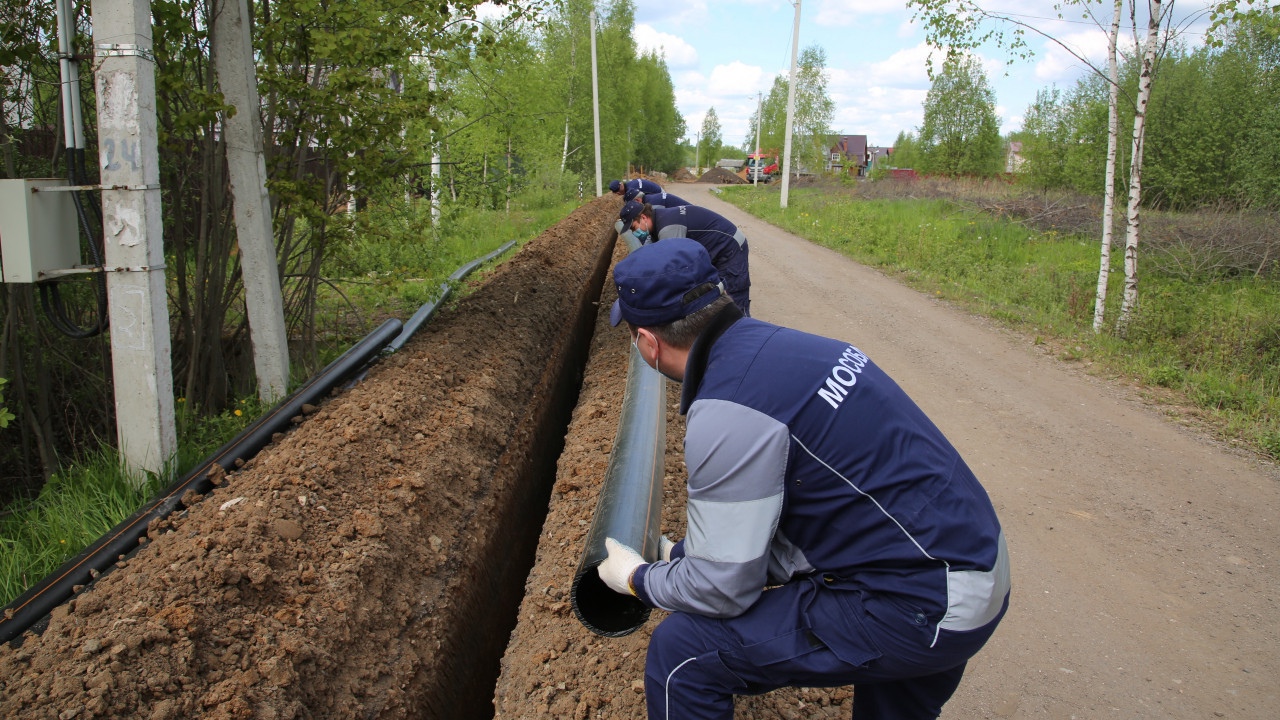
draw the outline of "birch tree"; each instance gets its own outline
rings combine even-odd
[[[1166,5],[1162,0],[1148,0],[1149,14],[1146,38],[1144,42],[1133,126],[1124,257],[1125,277],[1124,294],[1117,325],[1118,332],[1123,338],[1137,309],[1138,301],[1138,246],[1140,231],[1140,209],[1142,194],[1142,162],[1145,136],[1146,110],[1150,98],[1161,28],[1173,0]],[[1100,325],[1095,318],[1095,327]]]
[[[1116,171],[1119,123],[1118,118],[1119,78],[1117,52],[1120,18],[1123,7],[1123,0],[1114,0],[1112,19],[1108,36],[1108,78],[1109,84],[1107,153],[1105,169],[1104,201],[1099,271],[1096,285],[1094,318],[1092,327],[1095,334],[1100,334],[1104,326],[1107,291],[1109,286],[1114,210],[1116,196],[1115,177]]]

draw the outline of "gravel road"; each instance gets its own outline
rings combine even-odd
[[[744,229],[750,240],[753,314],[765,320],[852,341],[899,381],[959,448],[989,489],[1005,526],[1012,554],[1014,591],[1010,612],[992,641],[975,660],[943,718],[1280,718],[1280,643],[1277,511],[1280,506],[1280,471],[1211,440],[1144,403],[1132,386],[1092,376],[1078,364],[1056,359],[1026,337],[1005,330],[753,218],[719,199],[704,185],[680,185],[678,194],[723,214]]]

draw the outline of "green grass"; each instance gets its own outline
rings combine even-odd
[[[1021,225],[934,199],[863,200],[850,192],[829,188],[803,188],[789,192],[788,209],[780,209],[778,191],[733,186],[722,191],[722,198],[775,225],[896,276],[912,286],[999,321],[1043,343],[1053,343],[1064,360],[1089,360],[1152,389],[1162,388],[1173,402],[1188,404],[1222,436],[1280,460],[1280,279],[1263,277],[1207,278],[1195,283],[1149,271],[1140,276],[1140,310],[1122,339],[1112,331],[1093,334],[1092,322],[1099,253],[1097,238],[1031,231]],[[1107,319],[1118,317],[1123,288],[1122,254],[1116,249],[1108,289]]]
[[[372,212],[358,222],[355,234],[327,261],[322,273],[326,279],[318,297],[316,327],[325,342],[320,349],[320,365],[327,363],[390,316],[406,320],[419,306],[439,299],[442,285],[460,266],[497,249],[509,241],[527,242],[569,214],[578,205],[574,201],[541,208],[515,208],[512,212],[469,210],[444,215],[438,225],[432,225],[429,206],[424,202],[416,205]],[[460,288],[453,288],[457,298]]]
[[[499,212],[469,211],[447,216],[433,228],[427,206],[383,210],[359,219],[358,230],[323,269],[327,284],[318,300],[317,327],[326,342],[319,350],[322,367],[389,317],[407,319],[421,304],[438,299],[441,284],[461,266],[496,249],[511,240],[528,241],[569,214],[578,203],[564,203],[556,206]],[[16,501],[0,515],[0,605],[5,605],[87,547],[161,491],[203,461],[268,409],[254,398],[241,399],[217,416],[197,416],[182,398],[175,399],[179,450],[175,471],[135,488],[119,467],[115,449],[104,446],[56,474],[36,497]],[[301,383],[311,376],[305,369],[294,368],[294,375]]]
[[[31,586],[87,547],[170,484],[210,456],[213,452],[233,438],[266,409],[254,398],[240,400],[230,409],[215,416],[198,417],[189,411],[183,399],[178,398],[176,408],[179,455],[174,470],[163,477],[150,476],[140,488],[122,471],[115,448],[103,445],[77,462],[69,464],[47,483],[36,497],[17,501],[0,518],[0,605],[6,605]]]

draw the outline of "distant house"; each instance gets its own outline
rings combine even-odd
[[[878,165],[886,165],[890,164],[889,159],[892,153],[892,148],[888,147],[872,146],[867,148],[868,162],[868,168],[873,168]]]
[[[734,172],[741,170],[745,162],[743,159],[721,159],[716,163],[716,167],[726,168]]]
[[[826,170],[839,173],[845,172],[858,176],[864,176],[870,165],[870,158],[868,154],[867,137],[863,135],[839,135],[829,150]]]
[[[1007,147],[1005,170],[1006,173],[1012,173],[1021,172],[1024,168],[1026,160],[1021,154],[1023,146],[1022,142],[1015,141],[1009,143]]]

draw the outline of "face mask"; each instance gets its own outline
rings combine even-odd
[[[648,240],[650,234],[648,231],[637,229],[632,231],[632,233],[641,244],[645,244]]]

